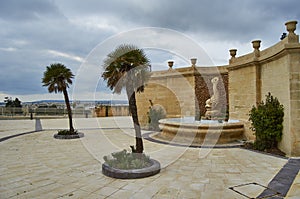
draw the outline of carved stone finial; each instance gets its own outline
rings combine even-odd
[[[231,58],[235,58],[237,50],[238,49],[231,49],[229,51],[231,56],[233,57]]]
[[[287,31],[290,33],[288,34],[296,34],[293,32],[297,29],[296,28],[297,21],[290,21],[285,23]]]
[[[168,61],[169,70],[173,70],[172,69],[174,62],[175,61]]]
[[[231,57],[229,61],[230,64],[233,63],[234,60],[236,55],[237,49],[231,49],[229,50]]]
[[[254,53],[255,57],[259,57],[260,56],[260,52],[259,47],[260,49],[261,40],[254,40],[253,42],[252,40],[252,45],[254,49]]]
[[[194,67],[196,66],[197,58],[191,58],[191,62],[193,68]]]
[[[260,46],[261,40],[256,40],[252,41],[253,48],[256,50],[256,49],[259,50]]]
[[[288,42],[290,43],[294,43],[299,42],[299,38],[295,33],[297,21],[290,21],[285,23],[286,27],[286,30],[289,32],[287,38],[288,36]]]

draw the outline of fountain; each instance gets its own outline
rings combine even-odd
[[[219,81],[219,77],[213,77],[211,81],[213,88],[213,95],[207,100],[205,105],[206,111],[205,116],[198,121],[194,117],[172,118],[163,119],[159,120],[159,126],[162,131],[154,135],[153,134],[153,139],[157,139],[162,141],[166,141],[170,143],[181,144],[191,146],[191,145],[198,146],[205,146],[226,145],[234,143],[238,140],[241,140],[243,137],[244,127],[243,123],[238,120],[228,120],[221,114],[220,94],[217,88],[217,85]]]
[[[220,122],[217,120],[202,120],[198,121],[193,118],[195,117],[186,117],[182,118],[173,118],[163,119],[159,121],[159,127],[163,131],[153,136],[154,139],[164,140],[170,142],[187,145],[209,145],[209,146],[217,144],[228,144],[233,143],[243,138],[244,127],[243,123],[238,120],[229,120],[226,122]]]

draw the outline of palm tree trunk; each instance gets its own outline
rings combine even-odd
[[[72,112],[69,99],[68,94],[66,89],[63,89],[63,92],[64,96],[67,109],[67,113],[68,113],[70,133],[74,133],[74,131],[72,119]]]
[[[141,130],[138,118],[136,102],[136,98],[134,90],[127,87],[126,88],[127,94],[129,102],[129,110],[132,116],[133,121],[134,125],[135,133],[136,143],[136,147],[135,152],[138,153],[143,153],[144,148],[143,146],[143,142],[141,134]]]

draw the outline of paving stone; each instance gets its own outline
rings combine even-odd
[[[130,198],[135,192],[131,190],[126,190],[122,189],[114,193],[109,197],[114,198],[118,198],[116,199],[125,198]]]
[[[109,196],[111,195],[117,191],[119,190],[113,187],[106,186],[101,189],[93,193],[95,194],[99,193],[104,196]]]
[[[58,198],[67,198],[71,199],[75,198],[73,199],[77,198],[75,199],[81,198],[85,198],[88,194],[89,196],[89,192],[81,190],[82,189],[79,189],[75,190],[71,192],[61,196]]]
[[[131,196],[131,199],[142,199],[140,198],[145,199],[150,199],[153,197],[151,196],[146,193],[142,191],[138,191],[140,192],[133,193]]]
[[[131,191],[136,192],[140,191],[145,185],[141,183],[138,181],[134,182],[136,183],[129,183],[121,188],[124,190],[128,190]]]
[[[145,152],[155,159],[161,162],[163,168],[159,174],[148,178],[133,180],[118,180],[104,176],[101,172],[101,163],[104,155],[123,149],[134,143],[132,124],[130,118],[118,118],[118,122],[124,129],[120,130],[114,121],[108,118],[103,119],[77,120],[77,125],[85,128],[81,130],[86,136],[78,140],[54,140],[52,135],[56,132],[55,128],[64,128],[67,124],[67,119],[40,120],[43,131],[17,136],[0,142],[1,155],[0,160],[1,164],[0,171],[0,198],[56,198],[60,197],[67,198],[191,198],[244,198],[230,189],[230,187],[246,183],[255,182],[265,186],[273,185],[289,191],[286,198],[296,198],[299,194],[299,174],[297,175],[297,169],[300,161],[292,159],[288,160],[237,148],[215,149],[204,149],[169,146],[144,140]],[[0,138],[9,135],[14,135],[14,127],[18,134],[34,128],[35,123],[29,122],[7,121],[5,130],[0,132]],[[296,176],[291,188],[285,184],[289,182],[287,176]],[[282,175],[279,171],[284,168],[287,174]],[[277,176],[277,182],[271,180]],[[99,121],[103,126],[99,129]],[[26,128],[18,127],[26,124]]]

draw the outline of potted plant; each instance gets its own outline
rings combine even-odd
[[[123,150],[123,151],[112,153],[111,156],[104,156],[105,163],[102,164],[102,173],[107,176],[115,178],[124,179],[131,179],[142,178],[152,176],[160,172],[160,163],[154,159],[150,159],[150,157],[145,155],[144,153],[133,153],[126,151],[128,150]]]
[[[55,133],[54,138],[61,139],[71,139],[83,137],[85,135],[82,133],[78,133],[78,132],[74,130],[72,119],[72,112],[68,95],[67,89],[69,86],[69,84],[72,84],[72,79],[74,76],[70,69],[60,63],[56,63],[54,64],[50,64],[52,65],[46,67],[46,70],[42,79],[43,86],[47,86],[48,88],[49,93],[56,92],[54,93],[61,92],[62,92],[64,96],[66,106],[69,120],[69,130],[60,130],[56,135]]]
[[[107,57],[104,61],[103,67],[104,71],[101,75],[107,83],[107,86],[115,93],[120,94],[123,89],[125,88],[129,103],[129,110],[131,114],[135,131],[135,138],[136,142],[135,146],[130,146],[132,151],[130,154],[124,151],[120,153],[113,153],[112,155],[114,159],[110,162],[106,155],[104,158],[105,162],[102,166],[102,172],[106,175],[117,178],[137,178],[141,176],[144,177],[149,176],[149,170],[154,168],[155,172],[150,172],[153,175],[160,171],[160,165],[157,161],[151,160],[145,162],[145,156],[143,153],[144,149],[140,126],[137,112],[136,97],[136,92],[143,92],[146,83],[150,77],[149,60],[143,50],[133,45],[119,45],[114,51],[107,55]],[[129,164],[141,164],[143,165],[140,169],[135,167],[128,169],[115,168],[115,164],[110,163],[117,161],[126,162]],[[125,159],[129,157],[129,160]]]

